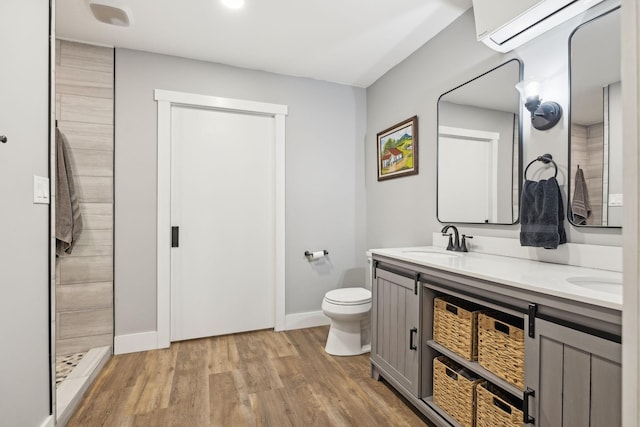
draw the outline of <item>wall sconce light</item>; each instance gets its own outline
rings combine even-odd
[[[560,120],[562,116],[562,108],[558,103],[551,101],[542,102],[540,95],[543,84],[538,80],[531,79],[527,80],[523,80],[516,84],[516,89],[520,92],[521,98],[525,100],[524,104],[526,109],[531,112],[531,121],[534,128],[538,130],[547,130],[553,128]]]

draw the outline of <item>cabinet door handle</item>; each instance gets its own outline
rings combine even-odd
[[[411,350],[417,350],[417,346],[414,343],[414,334],[417,334],[417,327],[416,329],[415,327],[410,329],[410,333],[409,348]]]
[[[524,424],[528,424],[535,425],[535,419],[529,415],[529,397],[535,397],[535,392],[532,388],[527,387],[523,394],[523,420]]]

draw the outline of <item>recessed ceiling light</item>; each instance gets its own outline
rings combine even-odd
[[[244,0],[222,0],[223,5],[231,9],[239,9],[243,7],[244,5]]]

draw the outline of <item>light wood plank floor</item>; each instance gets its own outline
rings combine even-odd
[[[334,358],[323,351],[328,328],[320,327],[285,332],[261,331],[173,343],[169,349],[115,356],[107,364],[70,421],[67,427],[182,426],[277,426],[425,426],[428,422],[410,408],[387,384],[370,379],[369,355]]]

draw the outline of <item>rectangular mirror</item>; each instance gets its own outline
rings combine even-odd
[[[568,213],[569,221],[575,226],[622,227],[622,130],[620,54],[620,8],[582,24],[575,30],[570,39],[570,103],[569,166],[570,171]]]
[[[513,59],[443,94],[438,100],[437,179],[437,217],[440,222],[503,224],[515,224],[518,218],[521,166],[521,121],[519,95],[515,87],[522,77],[522,64],[518,59]]]

